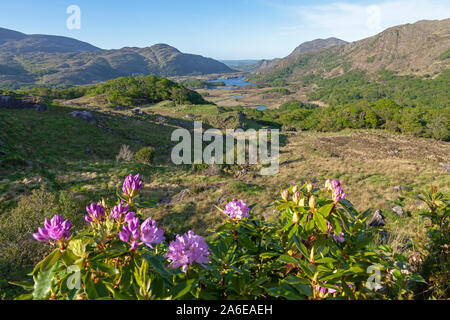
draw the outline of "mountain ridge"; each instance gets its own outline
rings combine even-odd
[[[415,75],[419,76],[436,75],[450,67],[450,59],[446,58],[445,53],[449,51],[450,45],[450,18],[441,20],[421,20],[411,24],[407,24],[391,27],[373,36],[349,43],[343,43],[311,51],[298,52],[294,54],[299,47],[309,43],[303,43],[290,54],[284,58],[271,60],[262,64],[255,74],[263,79],[268,79],[281,76],[286,78],[309,74],[320,75],[324,77],[335,77],[349,71],[362,70],[370,74],[384,70],[388,70],[400,75]]]
[[[71,86],[93,84],[124,76],[151,75],[161,77],[235,72],[235,71],[219,61],[199,55],[184,53],[168,44],[160,43],[145,48],[131,47],[107,50],[98,48],[75,39],[56,36],[34,35],[28,35],[12,30],[0,28],[0,86],[14,89],[22,87],[45,86],[67,87]]]

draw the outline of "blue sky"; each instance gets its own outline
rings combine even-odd
[[[194,53],[217,59],[241,59],[285,57],[300,43],[318,38],[337,37],[347,41],[355,41],[375,34],[389,27],[400,24],[415,22],[422,19],[442,19],[450,17],[450,1],[421,0],[365,1],[340,0],[334,1],[270,0],[125,0],[120,1],[110,0],[0,0],[0,26],[30,34],[51,34],[72,37],[106,49],[114,49],[129,46],[145,47],[158,43],[167,43],[186,53]],[[69,16],[66,12],[68,5],[78,5],[81,10],[81,30],[69,30],[65,24]]]

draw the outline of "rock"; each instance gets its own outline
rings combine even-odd
[[[221,175],[221,171],[220,167],[216,163],[212,163],[211,165],[210,163],[207,169],[203,171],[203,174],[207,176],[217,176]]]
[[[372,218],[369,223],[369,226],[376,227],[381,227],[385,226],[385,222],[384,217],[381,210],[377,210],[372,217]]]
[[[29,97],[22,99],[17,99],[13,97],[0,94],[0,108],[11,109],[34,109],[38,111],[46,111],[47,107],[42,97]]]
[[[392,208],[392,212],[396,214],[397,216],[401,216],[404,215],[405,212],[404,211],[402,207],[400,206],[396,206]]]
[[[172,202],[171,201],[171,200],[170,196],[168,196],[164,198],[160,201],[160,204],[164,204]]]
[[[131,110],[131,113],[134,115],[143,115],[146,113],[139,108],[135,108]]]
[[[399,152],[398,150],[389,150],[388,153],[390,156],[397,156]]]
[[[98,123],[98,121],[91,112],[85,111],[74,111],[69,113],[74,117],[76,117],[83,120],[95,125],[99,124]]]
[[[446,172],[450,172],[450,164],[443,163],[439,163],[440,166],[443,167],[443,171]]]
[[[394,186],[392,190],[393,193],[397,192],[401,192],[404,191],[404,187],[400,185],[396,186]]]
[[[184,189],[172,198],[171,202],[175,203],[185,199],[187,196],[191,195],[192,192],[188,189]]]

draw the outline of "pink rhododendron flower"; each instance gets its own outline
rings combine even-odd
[[[232,201],[228,203],[223,211],[226,214],[232,218],[237,219],[241,219],[245,217],[249,217],[250,215],[249,214],[250,210],[246,203],[242,200],[239,201],[233,200]]]
[[[209,257],[210,253],[207,244],[201,236],[195,235],[193,231],[190,231],[182,236],[178,235],[176,236],[176,240],[171,242],[168,249],[168,253],[166,255],[167,259],[171,260],[170,266],[175,269],[181,267],[183,272],[187,272],[189,265],[191,265],[195,262],[201,265],[209,263]]]

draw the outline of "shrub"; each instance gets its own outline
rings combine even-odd
[[[73,232],[69,221],[57,215],[33,236],[39,241],[52,244],[57,247],[43,260],[36,265],[32,273],[34,283],[20,283],[30,293],[22,295],[18,299],[250,299],[357,299],[409,297],[411,283],[424,281],[419,275],[409,274],[401,256],[392,254],[392,249],[387,246],[371,248],[372,240],[367,221],[368,212],[359,213],[346,198],[341,182],[327,180],[326,190],[314,189],[311,185],[293,186],[281,191],[281,199],[274,204],[277,215],[271,222],[252,213],[252,208],[243,201],[230,201],[223,210],[218,208],[227,221],[214,232],[214,236],[208,241],[191,231],[166,242],[164,232],[150,217],[142,223],[140,219],[144,206],[136,201],[143,184],[139,176],[128,175],[114,206],[103,201],[87,207],[86,221],[90,221],[90,228],[84,231]],[[383,278],[383,286],[375,280]]]
[[[132,160],[134,156],[134,153],[130,150],[128,145],[122,145],[118,155],[116,156],[116,160],[117,162],[122,161],[128,162]]]
[[[34,240],[31,235],[42,222],[45,217],[49,218],[56,214],[61,214],[72,220],[74,224],[79,227],[84,226],[83,216],[79,214],[81,206],[66,192],[62,191],[56,195],[42,188],[33,190],[31,194],[27,196],[23,196],[18,203],[17,207],[11,210],[10,214],[2,217],[0,225],[0,258],[3,262],[8,263],[11,267],[32,265],[38,262],[48,251],[49,247],[37,244]]]
[[[134,159],[137,161],[147,164],[151,164],[154,158],[155,153],[155,149],[152,147],[143,147],[145,148],[142,148],[134,155]]]
[[[430,192],[422,192],[415,197],[426,204],[427,208],[416,213],[429,221],[427,228],[427,242],[424,248],[425,254],[421,268],[422,270],[421,274],[427,281],[430,286],[423,288],[424,298],[443,299],[450,297],[449,281],[450,273],[449,267],[450,263],[450,257],[449,253],[450,245],[450,198],[438,191],[437,187],[432,187]]]

